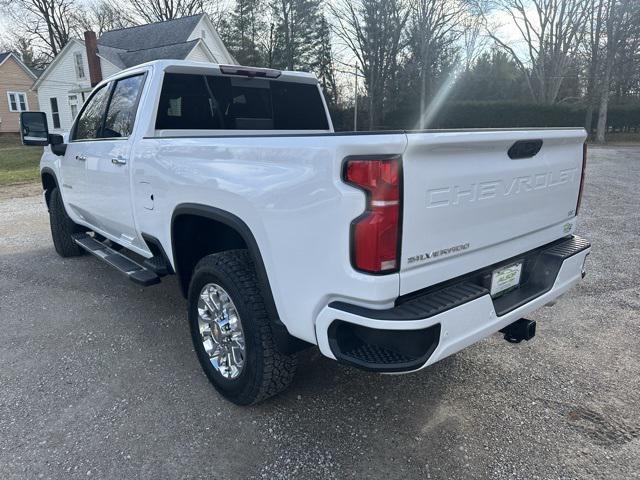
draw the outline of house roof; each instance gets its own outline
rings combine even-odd
[[[185,59],[198,42],[198,40],[187,41],[205,13],[182,18],[105,32],[97,41],[99,55],[119,68],[126,68],[157,59]]]
[[[98,41],[99,46],[101,45],[130,51],[135,50],[142,50],[156,48],[160,46],[176,44],[186,42],[198,23],[205,14],[200,14],[162,22],[137,26],[116,30],[109,31],[102,34]]]
[[[97,40],[98,56],[120,69],[124,69],[154,60],[165,59],[184,60],[200,42],[208,52],[208,48],[202,39],[188,40],[198,24],[203,18],[208,19],[207,15],[203,13],[197,15],[166,21],[105,32]],[[72,39],[63,49],[34,84],[34,89],[44,80],[58,60],[74,42],[84,45],[84,41],[79,39]],[[214,37],[222,50],[232,59],[210,21],[208,21]]]
[[[191,51],[200,40],[197,39],[192,41],[168,45],[164,45],[149,49],[129,51],[119,54],[120,58],[125,65],[129,67],[159,59],[175,59],[184,60]]]
[[[2,65],[9,57],[13,57],[20,67],[27,73],[33,77],[33,79],[37,79],[42,73],[42,70],[33,69],[25,65],[18,55],[13,52],[9,51],[7,52],[0,52],[0,65]]]

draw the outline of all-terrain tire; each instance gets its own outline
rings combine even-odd
[[[189,319],[193,343],[199,360],[205,373],[213,385],[226,398],[237,405],[248,405],[257,403],[279,393],[288,387],[295,375],[297,364],[297,356],[283,354],[277,349],[270,317],[267,312],[257,279],[253,262],[247,250],[231,250],[207,256],[201,259],[196,266],[190,284],[188,298]],[[245,339],[245,354],[244,365],[238,377],[234,379],[225,378],[212,365],[209,357],[204,348],[198,325],[198,301],[203,288],[210,283],[218,284],[227,292],[239,315]]]
[[[74,241],[72,237],[73,234],[86,231],[86,228],[79,226],[72,221],[66,212],[59,189],[56,186],[52,191],[50,197],[49,208],[50,224],[52,237],[55,249],[58,254],[63,257],[72,257],[81,255],[84,251]]]

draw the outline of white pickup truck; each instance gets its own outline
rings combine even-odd
[[[188,305],[188,316],[195,350],[206,375],[221,394],[236,404],[252,404],[280,392],[289,384],[296,369],[296,351],[315,344],[326,357],[373,372],[406,372],[419,370],[499,330],[512,342],[531,339],[536,325],[524,317],[554,300],[583,278],[590,243],[574,235],[585,169],[584,129],[474,130],[335,133],[317,80],[312,74],[178,61],[156,61],[120,72],[98,84],[78,115],[67,139],[49,133],[43,112],[22,113],[23,144],[47,145],[40,167],[55,249],[64,258],[88,251],[142,285],[157,284],[164,275],[176,275]]]

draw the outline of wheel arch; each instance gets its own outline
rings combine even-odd
[[[195,263],[205,255],[235,248],[246,248],[254,263],[259,287],[263,296],[266,309],[278,338],[278,346],[281,351],[291,353],[305,348],[308,344],[290,335],[286,327],[280,319],[275,302],[264,262],[257,242],[251,230],[244,221],[237,216],[227,211],[211,206],[186,202],[175,207],[171,219],[171,245],[174,269],[179,278],[179,282],[183,295],[187,298],[189,285]],[[225,243],[229,248],[215,249],[211,251],[203,250],[204,254],[188,256],[183,249],[183,245],[185,233],[178,230],[185,224],[185,218],[197,226],[204,224],[199,222],[208,221],[210,227],[224,230],[224,237],[229,239]],[[186,238],[193,239],[193,235]]]
[[[51,191],[55,188],[59,186],[55,172],[50,168],[44,167],[40,173],[41,177],[41,181],[44,192],[44,196],[47,207],[49,210]]]

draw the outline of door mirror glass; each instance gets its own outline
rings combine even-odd
[[[30,146],[45,146],[49,144],[49,135],[46,114],[43,112],[22,112],[20,116],[21,136],[22,144]]]

